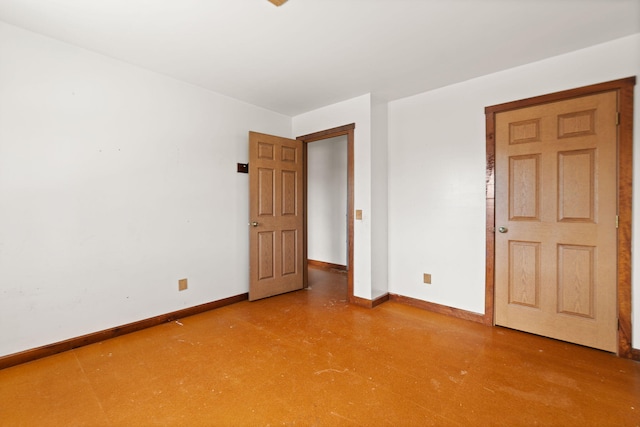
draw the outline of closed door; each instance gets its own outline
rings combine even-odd
[[[302,142],[281,137],[249,132],[250,230],[250,279],[249,300],[255,300],[303,288],[304,279],[303,258],[303,155]]]
[[[496,149],[495,324],[613,352],[617,350],[616,250],[617,180],[617,92],[599,94],[519,109],[496,114]]]

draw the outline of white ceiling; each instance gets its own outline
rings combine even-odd
[[[277,8],[266,0],[0,0],[0,20],[158,72],[290,116],[367,93],[392,100],[640,32],[640,0],[291,0]]]

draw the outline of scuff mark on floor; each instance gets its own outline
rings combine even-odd
[[[334,369],[332,368],[328,368],[330,369],[326,369],[318,371],[317,371],[313,374],[318,375],[319,375],[323,373],[332,372],[341,373],[345,373],[349,371],[348,367],[341,371],[341,370]]]
[[[356,423],[356,421],[352,419],[346,417],[342,415],[335,412],[331,411],[331,415],[338,417],[353,423]]]

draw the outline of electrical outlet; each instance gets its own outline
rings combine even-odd
[[[423,276],[423,282],[426,284],[431,284],[431,274],[424,273]]]
[[[188,282],[186,278],[182,279],[181,278],[178,282],[178,289],[179,291],[183,291],[187,289],[188,287]]]

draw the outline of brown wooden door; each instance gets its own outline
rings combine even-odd
[[[303,265],[303,147],[301,141],[257,133],[249,132],[250,230],[250,277],[249,300],[255,300],[295,290],[302,289],[304,276]]]
[[[509,111],[496,114],[496,152],[495,323],[499,325],[613,352],[617,351],[616,249],[617,181],[617,97],[615,91]]]

